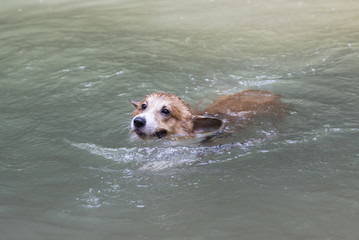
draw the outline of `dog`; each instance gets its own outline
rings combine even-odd
[[[223,133],[223,131],[233,124],[242,128],[252,121],[255,117],[263,115],[269,116],[273,119],[281,119],[288,115],[289,111],[289,106],[280,100],[281,96],[264,90],[248,90],[230,95],[222,96],[216,99],[206,108],[200,111],[195,107],[194,111],[190,108],[189,104],[185,103],[182,99],[172,94],[168,94],[163,92],[159,92],[147,95],[144,100],[140,101],[129,100],[136,108],[132,115],[131,128],[134,133],[142,139],[155,138],[186,139],[204,136],[208,139],[216,135]]]

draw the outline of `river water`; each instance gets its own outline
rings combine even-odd
[[[358,239],[359,227],[359,2],[355,0],[302,0],[185,0],[181,1],[97,0],[90,1],[48,0],[2,0],[0,4],[0,221],[1,239],[218,239]],[[247,89],[262,89],[281,94],[284,102],[292,105],[291,115],[273,126],[268,119],[260,119],[238,134],[206,144],[189,143],[174,146],[163,141],[131,141],[129,125],[133,108],[128,99],[141,99],[147,94],[161,90],[178,95],[193,106],[203,97],[207,104],[218,95],[230,94]]]

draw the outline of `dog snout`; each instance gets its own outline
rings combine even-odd
[[[146,125],[146,119],[142,117],[136,117],[133,121],[133,123],[136,128],[140,128]]]

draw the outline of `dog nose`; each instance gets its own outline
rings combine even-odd
[[[142,127],[146,125],[146,119],[142,117],[136,117],[133,121],[134,126],[138,128]]]

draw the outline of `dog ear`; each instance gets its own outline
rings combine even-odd
[[[223,123],[223,121],[222,120],[215,117],[209,116],[204,116],[198,115],[193,118],[193,131],[196,133],[206,133],[213,132],[218,130],[222,127]]]
[[[140,102],[138,101],[134,101],[136,100],[127,99],[137,108],[139,106]]]

